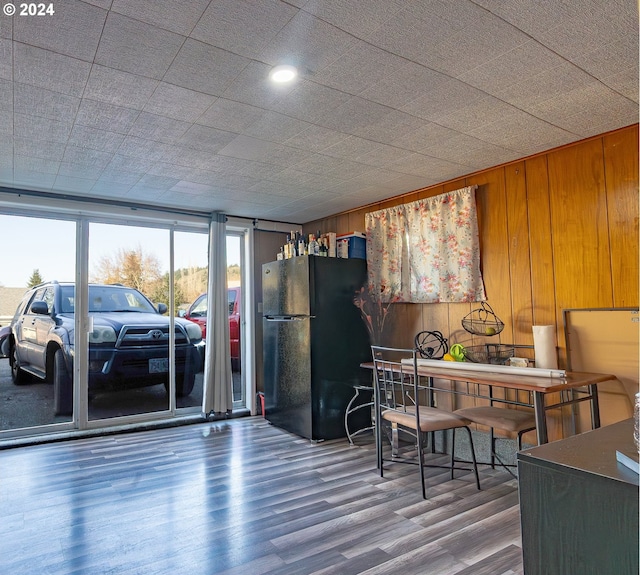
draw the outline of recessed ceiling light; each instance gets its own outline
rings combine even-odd
[[[278,65],[273,68],[270,72],[269,76],[271,80],[276,83],[283,83],[290,82],[296,78],[297,74],[297,70],[295,67],[288,65]]]

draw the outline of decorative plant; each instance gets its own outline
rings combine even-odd
[[[375,345],[381,343],[386,320],[389,313],[391,304],[397,299],[393,297],[387,302],[383,302],[379,294],[374,294],[367,284],[355,292],[353,300],[354,305],[359,309],[364,322],[368,330],[370,338],[370,342]]]

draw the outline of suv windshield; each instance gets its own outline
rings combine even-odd
[[[89,286],[89,313],[112,312],[135,312],[158,313],[152,304],[138,291],[130,288],[111,286]],[[63,313],[74,313],[74,286],[61,286],[61,305]]]

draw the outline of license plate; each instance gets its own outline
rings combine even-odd
[[[149,373],[163,373],[168,372],[168,358],[153,358],[149,360]]]

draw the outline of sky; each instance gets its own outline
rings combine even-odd
[[[0,215],[0,232],[4,240],[0,260],[0,285],[6,287],[26,287],[33,272],[37,269],[44,280],[73,281],[75,277],[75,222]],[[90,227],[89,264],[89,278],[97,262],[103,257],[112,257],[122,249],[142,249],[143,253],[156,255],[163,272],[167,272],[169,267],[169,232],[165,229],[145,228],[92,223]],[[206,234],[175,232],[175,268],[192,267],[206,267],[208,244]],[[235,244],[227,253],[228,264],[240,263],[239,247]]]

